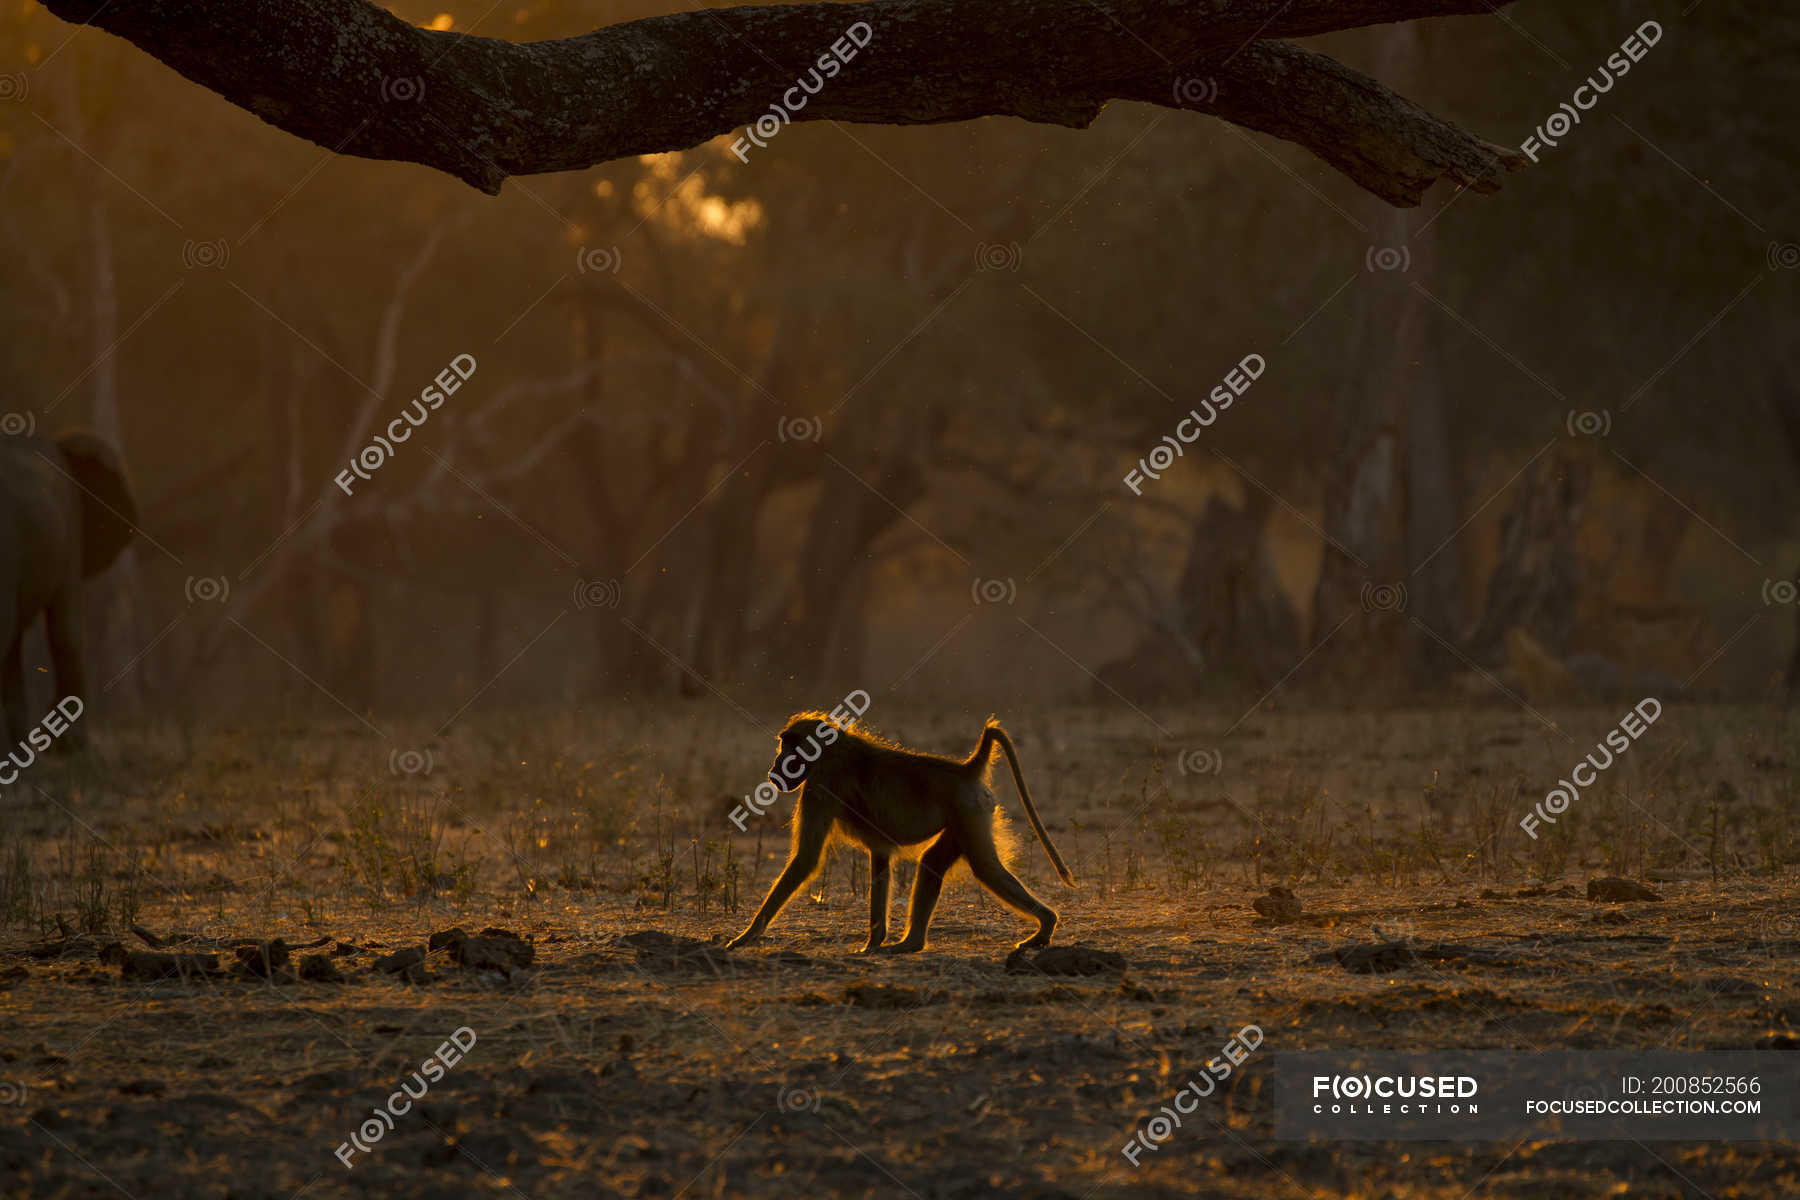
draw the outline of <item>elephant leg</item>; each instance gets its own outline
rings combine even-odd
[[[0,630],[0,637],[7,638],[4,656],[0,660],[0,727],[3,727],[8,749],[14,747],[25,738],[27,731],[24,694],[23,661],[23,634],[9,625]],[[6,751],[0,748],[0,756]]]
[[[88,700],[83,649],[83,609],[79,586],[66,588],[47,609],[47,637],[57,690],[53,705],[70,696],[79,697],[85,706]],[[87,743],[85,728],[78,720],[60,740],[60,744],[69,749],[82,749]]]

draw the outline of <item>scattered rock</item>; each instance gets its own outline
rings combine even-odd
[[[451,958],[466,968],[498,970],[509,975],[514,970],[532,965],[536,948],[530,943],[515,938],[477,936],[452,945],[450,952]]]
[[[376,959],[372,967],[379,972],[398,976],[409,983],[420,984],[427,982],[432,978],[425,968],[426,952],[423,948],[415,946],[402,949]]]
[[[1414,964],[1419,959],[1413,948],[1402,941],[1377,943],[1359,943],[1337,948],[1330,953],[1337,963],[1352,973],[1382,973]]]
[[[334,946],[332,952],[333,956],[352,956],[362,952],[360,948],[352,943],[339,940]]]
[[[119,963],[122,979],[145,980],[201,978],[218,974],[219,970],[215,956],[211,954],[174,954],[151,951],[127,951],[119,943],[112,943],[102,953],[102,961]]]
[[[1652,889],[1635,881],[1620,877],[1604,877],[1590,880],[1587,887],[1587,899],[1591,901],[1609,902],[1660,901],[1664,898]]]
[[[298,974],[300,979],[310,982],[337,983],[345,982],[346,978],[328,956],[322,955],[305,955],[299,961]]]
[[[1277,923],[1292,921],[1298,919],[1304,911],[1304,906],[1291,890],[1283,886],[1276,885],[1269,887],[1266,895],[1257,898],[1251,903],[1255,911]]]
[[[1127,964],[1123,954],[1095,949],[1081,944],[1067,946],[1053,946],[1034,952],[1022,947],[1014,951],[1006,960],[1005,969],[1010,974],[1031,973],[1068,976],[1084,976],[1124,970]]]
[[[491,927],[479,936],[471,936],[458,927],[431,935],[429,945],[431,950],[446,950],[451,961],[468,969],[477,970],[483,969],[500,971],[509,977],[514,970],[532,965],[536,947],[504,930]]]
[[[702,946],[710,944],[700,939],[670,934],[662,930],[649,929],[630,932],[621,936],[617,940],[641,950],[654,949],[682,949]]]
[[[877,984],[857,984],[846,988],[845,1003],[854,1006],[876,1009],[911,1009],[942,1002],[945,997],[941,991],[921,991],[915,988]]]
[[[1516,965],[1515,960],[1503,951],[1448,943],[1417,945],[1404,941],[1382,941],[1346,945],[1314,956],[1313,961],[1322,963],[1335,962],[1354,973],[1382,973],[1425,962],[1464,962],[1478,965],[1506,967]]]
[[[41,961],[58,959],[72,954],[85,955],[99,951],[103,957],[106,948],[94,938],[83,935],[76,935],[57,939],[41,941],[28,947],[26,953],[33,959]],[[109,942],[108,946],[118,944]]]

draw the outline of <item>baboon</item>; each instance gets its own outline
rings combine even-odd
[[[921,951],[945,875],[959,861],[966,861],[973,875],[1006,905],[1037,920],[1039,927],[1019,948],[1047,946],[1057,921],[1057,914],[1033,895],[1004,865],[996,839],[995,798],[990,788],[992,750],[997,744],[1004,753],[1030,824],[1064,884],[1076,886],[1044,827],[1027,790],[1014,747],[997,720],[990,718],[973,753],[964,761],[910,751],[868,733],[853,730],[826,713],[811,712],[795,715],[778,737],[777,753],[767,778],[778,790],[800,789],[793,819],[791,856],[748,928],[726,948],[755,942],[796,891],[817,870],[833,835],[866,848],[870,858],[870,918],[868,942],[861,953]],[[933,840],[920,857],[911,899],[906,934],[900,942],[886,945],[890,860],[900,849]]]

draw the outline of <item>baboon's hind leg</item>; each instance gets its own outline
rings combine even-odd
[[[907,930],[902,941],[884,948],[889,951],[903,953],[918,952],[923,949],[927,933],[945,876],[962,854],[952,830],[947,830],[921,855],[910,902]]]
[[[990,840],[984,840],[969,849],[968,857],[971,873],[999,899],[1012,908],[1036,919],[1040,923],[1037,932],[1017,946],[1021,949],[1033,949],[1047,946],[1058,919],[1057,914],[1033,895],[1007,868]]]

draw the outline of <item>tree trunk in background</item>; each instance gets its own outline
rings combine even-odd
[[[278,416],[271,426],[284,430],[281,444],[285,449],[284,473],[276,478],[275,529],[292,529],[301,513],[305,492],[305,467],[308,461],[305,431],[306,392],[314,359],[310,347],[290,343],[286,388]],[[319,565],[320,555],[315,547],[296,557],[265,565],[263,569],[284,570],[289,576],[281,591],[287,611],[287,623],[296,640],[298,661],[308,664],[323,664],[329,655],[324,632],[324,577]],[[272,333],[264,326],[263,352],[273,355]]]
[[[1589,482],[1585,466],[1548,457],[1535,461],[1518,483],[1501,525],[1501,540],[1495,568],[1488,581],[1486,604],[1479,622],[1467,640],[1467,651],[1475,661],[1494,667],[1507,658],[1505,640],[1508,629],[1520,628],[1558,659],[1567,653],[1580,589],[1579,561],[1574,540]]]
[[[857,441],[827,446],[845,466],[826,460],[816,466],[822,485],[798,558],[792,600],[772,634],[775,651],[772,674],[814,686],[838,680],[857,687],[866,665],[858,658],[864,642],[861,625],[866,619],[866,590],[859,578],[870,569],[870,549],[878,537],[904,519],[900,513],[926,493],[926,462],[940,419],[924,413],[897,432],[862,433],[869,425],[854,425]],[[817,447],[799,446],[790,453],[819,455]]]
[[[1299,614],[1280,584],[1265,526],[1273,503],[1261,490],[1246,489],[1246,504],[1238,509],[1215,494],[1194,522],[1183,568],[1166,605],[1149,614],[1151,630],[1131,654],[1103,668],[1098,675],[1106,686],[1134,700],[1182,698],[1237,687],[1264,690],[1289,671],[1302,654]]]
[[[591,546],[582,565],[583,576],[574,586],[594,595],[604,595],[606,584],[616,584],[621,594],[616,608],[584,608],[577,614],[591,629],[591,660],[587,694],[598,701],[622,698],[650,685],[667,662],[620,620],[636,611],[628,605],[626,570],[638,550],[609,490],[603,429],[591,421],[572,431],[565,444],[574,476],[580,483],[583,508],[591,524]],[[605,352],[606,319],[599,305],[577,305],[570,330],[578,364],[585,368],[600,363]],[[608,396],[604,367],[597,367],[587,379],[584,408],[589,411],[605,411]]]
[[[1335,444],[1347,448],[1327,490],[1325,528],[1341,549],[1327,545],[1316,592],[1314,638],[1323,638],[1344,625],[1320,656],[1321,670],[1340,681],[1407,689],[1439,677],[1454,660],[1437,642],[1411,625],[1414,618],[1450,643],[1459,640],[1463,622],[1460,605],[1460,554],[1452,536],[1460,520],[1448,419],[1437,351],[1443,319],[1424,293],[1439,295],[1437,257],[1432,229],[1410,239],[1404,213],[1370,205],[1372,242],[1365,259],[1367,277],[1358,285],[1358,334],[1344,373],[1347,392]],[[1426,59],[1422,30],[1409,24],[1373,31],[1375,67],[1404,87],[1420,81]]]
[[[124,438],[119,410],[117,347],[119,336],[117,271],[106,199],[114,184],[99,172],[85,174],[89,189],[88,218],[90,265],[90,353],[94,360],[88,426],[119,453],[130,477],[132,457]],[[88,656],[90,700],[96,686],[104,687],[147,646],[152,635],[142,627],[140,602],[146,585],[136,538],[102,577],[85,587],[85,622],[92,648]],[[89,79],[78,67],[70,71],[64,118],[73,142],[92,154],[106,155],[110,147],[109,122],[89,123],[82,104]],[[109,702],[122,711],[141,712],[144,692],[140,676],[133,670],[107,691]]]
[[[105,441],[115,448],[130,470],[131,454],[124,441],[118,407],[118,376],[114,346],[118,338],[118,293],[110,226],[104,199],[97,195],[90,201],[89,220],[92,261],[92,349],[99,360],[93,374],[92,428]],[[99,631],[89,669],[103,686],[149,642],[148,636],[138,636],[138,602],[144,590],[144,574],[135,538],[104,576],[88,586],[87,628]],[[143,690],[140,676],[134,671],[121,678],[108,694],[112,703],[122,710],[134,712],[142,709]],[[90,691],[97,679],[89,679]]]
[[[1770,389],[1771,400],[1778,426],[1782,431],[1792,462],[1800,469],[1800,390],[1790,386],[1778,386]],[[1791,702],[1800,692],[1800,606],[1796,606],[1796,624],[1795,639],[1784,678],[1786,697]],[[1800,566],[1796,566],[1787,579],[1800,584]]]

